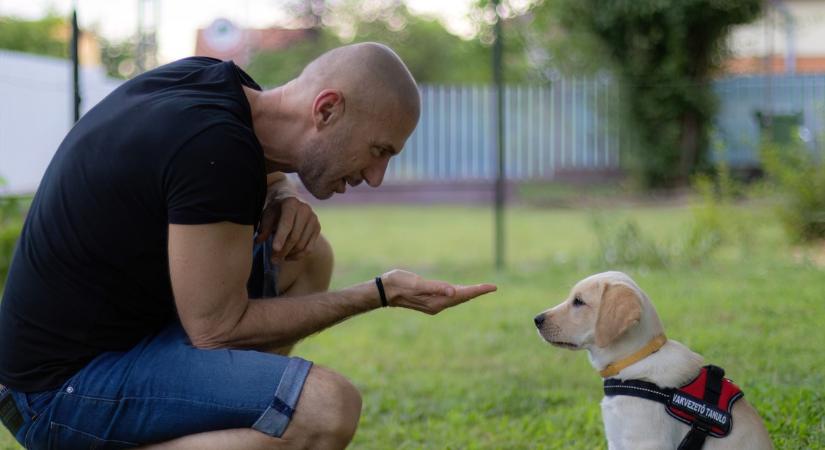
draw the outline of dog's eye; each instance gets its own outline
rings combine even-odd
[[[574,307],[577,307],[585,305],[585,303],[578,297],[574,297],[573,304]]]

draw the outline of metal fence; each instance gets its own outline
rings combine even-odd
[[[798,138],[805,143],[813,150],[821,150],[825,136],[825,73],[816,75],[794,75],[738,77],[723,79],[716,82],[714,87],[719,100],[719,109],[716,120],[715,134],[719,152],[715,156],[726,160],[733,166],[755,167],[759,165],[760,127],[755,115],[759,112],[774,115],[796,116],[799,121]]]
[[[559,80],[551,85],[538,86],[522,85],[506,87],[504,93],[505,146],[506,176],[512,180],[552,179],[565,172],[617,170],[619,166],[620,144],[624,139],[621,123],[616,118],[619,89],[609,78],[574,78]],[[386,178],[391,181],[488,180],[496,177],[497,157],[492,131],[494,126],[492,110],[494,90],[489,86],[444,86],[426,85],[421,87],[423,108],[420,124],[408,141],[404,151],[390,166]],[[754,113],[797,114],[801,119],[800,137],[813,148],[820,148],[825,137],[825,75],[775,75],[726,78],[715,82],[714,89],[719,99],[719,109],[713,132],[717,151],[714,155],[725,159],[733,166],[758,166],[760,129]]]
[[[561,78],[548,85],[510,85],[504,89],[504,112],[506,175],[510,180],[553,179],[565,173],[612,171],[618,169],[622,142],[628,142],[616,114],[620,113],[617,85],[607,77],[587,78]],[[421,89],[423,109],[419,125],[406,144],[406,149],[391,163],[386,177],[387,181],[491,180],[496,176],[497,156],[494,139],[493,88],[489,86],[455,85],[446,86],[424,85]],[[67,61],[0,50],[0,130],[0,174],[6,178],[12,191],[34,190],[50,158],[70,126]],[[719,154],[734,166],[758,166],[760,129],[754,115],[757,111],[798,116],[801,123],[800,136],[811,148],[821,149],[825,140],[825,74],[736,77],[715,81],[714,88],[720,101],[715,130],[716,141],[725,152]],[[118,81],[105,79],[102,74],[87,70],[84,74],[84,105],[87,110],[117,85]]]
[[[616,100],[615,89],[607,79],[561,79],[551,86],[507,86],[504,90],[504,111],[506,174],[508,178],[522,180],[540,178],[549,179],[566,170],[597,170],[618,168],[619,147],[617,134],[613,132],[609,114],[605,114]],[[421,87],[423,109],[419,125],[406,144],[405,150],[390,166],[386,179],[405,181],[428,180],[482,180],[495,178],[497,155],[491,132],[495,126],[492,108],[494,92],[491,86],[426,86]]]

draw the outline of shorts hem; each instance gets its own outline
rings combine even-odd
[[[308,374],[312,366],[312,362],[293,356],[288,363],[277,388],[272,402],[254,424],[252,428],[273,437],[281,437],[285,431],[292,417]]]

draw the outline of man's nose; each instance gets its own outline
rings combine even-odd
[[[381,185],[389,162],[389,158],[383,158],[382,160],[375,163],[362,172],[363,178],[370,187],[377,187]]]

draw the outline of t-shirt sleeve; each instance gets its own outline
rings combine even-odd
[[[252,142],[248,131],[237,126],[225,125],[215,125],[203,131],[184,144],[170,161],[164,176],[164,190],[166,195],[168,222],[174,224],[205,224],[226,221],[247,225],[255,225],[258,220],[266,190],[265,172],[260,148]]]

